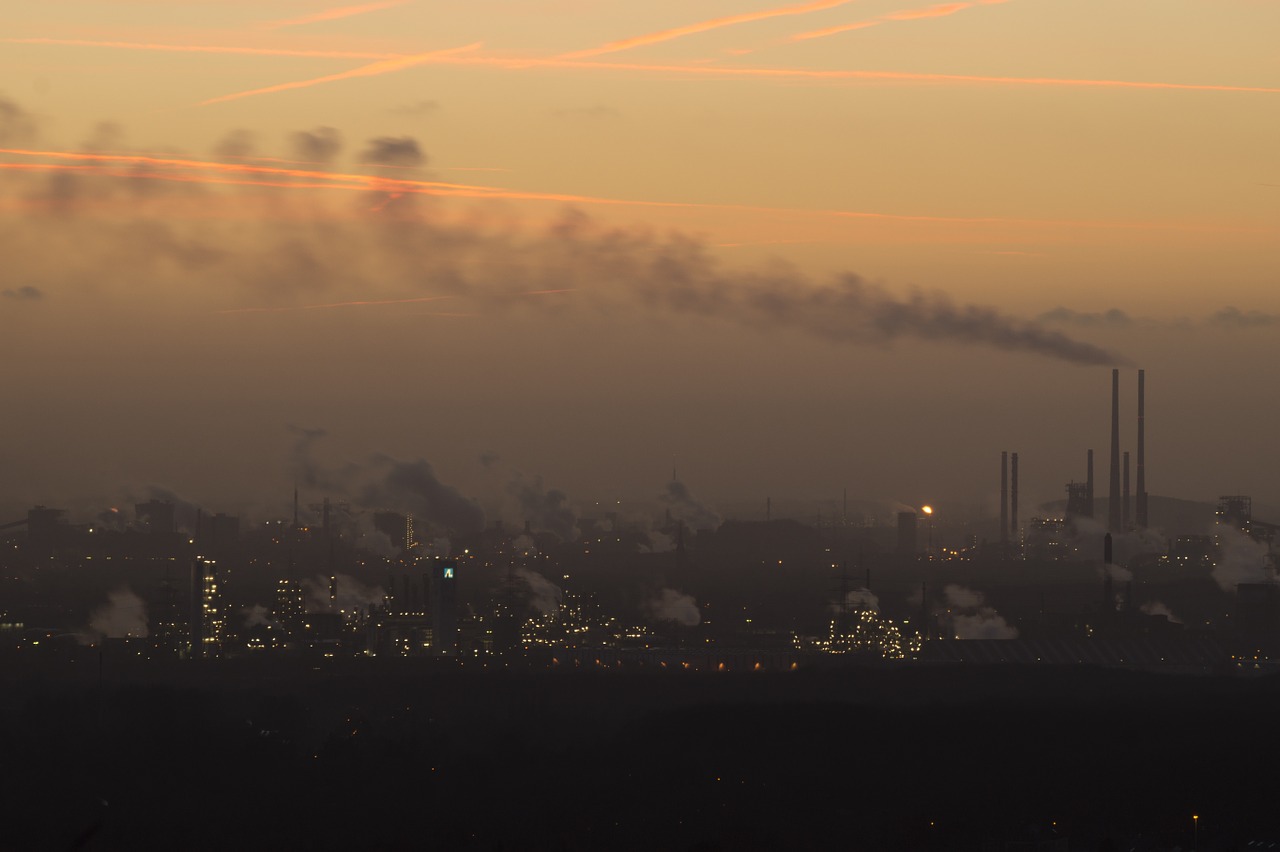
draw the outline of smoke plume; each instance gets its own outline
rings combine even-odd
[[[659,496],[659,500],[669,508],[673,517],[684,522],[694,529],[715,529],[721,524],[722,520],[719,514],[699,500],[683,482],[676,478],[667,483],[664,491]]]
[[[295,156],[300,160],[310,163],[328,164],[336,158],[342,147],[341,134],[333,127],[318,127],[311,131],[297,131],[289,136]]]
[[[368,146],[360,156],[360,162],[366,164],[400,167],[418,167],[427,163],[427,157],[421,150],[417,141],[410,136],[402,137],[381,137],[369,140]]]
[[[851,611],[862,611],[867,610],[875,612],[880,612],[879,598],[865,587],[847,591],[843,604],[844,608]],[[840,612],[842,608],[840,602],[836,602],[831,605],[832,612]]]
[[[146,606],[145,602],[128,587],[124,586],[109,593],[106,602],[92,612],[89,621],[89,630],[93,635],[103,638],[137,638],[149,636]]]
[[[562,590],[539,573],[523,567],[516,567],[513,573],[526,587],[529,596],[528,601],[529,605],[543,614],[549,614],[558,611],[563,597]]]
[[[1165,617],[1170,623],[1177,624],[1183,624],[1182,620],[1175,615],[1168,606],[1161,602],[1157,601],[1144,602],[1140,607],[1140,611],[1148,615]]]
[[[34,286],[28,285],[24,285],[16,288],[7,288],[0,292],[0,296],[9,299],[21,301],[38,301],[44,298],[44,294],[42,290]]]
[[[948,617],[951,633],[958,639],[1015,639],[1018,635],[1017,629],[1011,625],[993,608],[985,605],[984,594],[955,584],[948,584],[944,589],[944,595],[949,612]]]
[[[701,616],[695,599],[690,595],[668,588],[663,588],[657,596],[646,602],[645,609],[648,615],[658,620],[672,622],[689,627],[697,626],[701,621]]]
[[[578,511],[569,504],[567,495],[558,489],[546,488],[540,475],[530,480],[518,475],[508,485],[508,491],[519,503],[522,519],[530,524],[532,530],[550,532],[563,541],[574,541],[581,535],[577,525]]]
[[[259,604],[255,604],[241,609],[244,616],[244,624],[245,628],[249,628],[269,625],[272,621],[269,615],[269,610],[266,606]]]
[[[1251,538],[1243,532],[1230,526],[1221,526],[1219,532],[1220,545],[1218,558],[1211,572],[1212,577],[1224,591],[1235,592],[1237,584],[1270,583],[1280,582],[1280,577],[1269,561],[1267,545]]]

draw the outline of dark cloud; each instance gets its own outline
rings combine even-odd
[[[550,532],[564,541],[575,541],[580,533],[577,525],[578,513],[570,504],[567,496],[562,490],[546,488],[541,477],[535,477],[531,481],[519,476],[508,485],[508,491],[519,503],[523,519],[535,532]]]
[[[291,134],[289,138],[295,155],[300,159],[308,162],[329,163],[335,159],[341,150],[343,142],[340,132],[333,127],[318,127],[310,131],[298,131]]]
[[[389,111],[393,114],[410,117],[424,117],[438,111],[441,107],[440,103],[435,100],[426,99],[394,108]]]
[[[365,164],[402,167],[418,167],[426,164],[427,158],[421,150],[417,141],[411,137],[381,137],[370,140],[366,149],[360,156],[360,162]]]
[[[673,518],[684,522],[695,529],[714,529],[720,526],[722,519],[720,515],[693,495],[690,489],[680,480],[674,479],[669,481],[658,499],[667,506]]]
[[[0,145],[10,146],[29,143],[38,136],[38,122],[34,116],[12,101],[0,95]]]
[[[237,159],[250,157],[256,152],[256,134],[246,129],[236,129],[231,131],[213,147],[213,151],[216,156],[224,158]]]
[[[123,149],[125,135],[124,128],[116,122],[108,121],[101,121],[95,125],[88,138],[81,143],[81,148],[88,152],[116,152]]]
[[[500,456],[496,453],[491,451],[485,451],[480,454],[478,458],[481,465],[486,469],[491,468],[494,464],[500,460]]]
[[[1128,327],[1134,324],[1134,319],[1128,314],[1122,310],[1113,308],[1103,312],[1083,312],[1060,306],[1042,314],[1037,318],[1039,322],[1087,327],[1108,327],[1119,328]]]
[[[1232,306],[1228,306],[1210,316],[1208,322],[1213,325],[1235,328],[1246,328],[1269,327],[1280,324],[1280,316],[1255,310],[1242,311]]]
[[[440,481],[429,463],[425,460],[401,461],[385,455],[374,458],[374,467],[381,475],[375,480],[365,485],[360,496],[363,505],[391,508],[414,516],[415,521],[440,527],[451,532],[467,532],[479,530],[484,527],[484,513],[477,503],[461,494],[457,489]]]
[[[15,288],[5,289],[0,292],[0,296],[10,299],[22,301],[36,301],[41,300],[45,297],[43,291],[36,287],[28,285]]]

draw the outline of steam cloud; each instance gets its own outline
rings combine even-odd
[[[106,603],[95,609],[91,614],[89,622],[89,629],[95,636],[105,638],[137,638],[149,636],[145,602],[128,587],[124,586],[109,593]]]
[[[1235,592],[1237,584],[1270,583],[1280,582],[1280,577],[1269,563],[1267,546],[1251,538],[1241,531],[1225,525],[1220,530],[1221,545],[1218,559],[1211,572],[1212,577],[1224,591]]]
[[[381,605],[385,600],[386,594],[385,589],[375,585],[366,585],[357,579],[345,574],[338,574],[336,605],[339,611],[366,611],[370,605]],[[329,578],[322,575],[317,576],[302,581],[307,612],[331,612]]]
[[[673,479],[667,483],[664,491],[659,497],[660,501],[668,506],[673,517],[686,523],[695,529],[717,528],[723,520],[719,514],[696,498],[687,486],[681,480]]]
[[[859,588],[848,591],[845,596],[844,607],[852,611],[861,611],[868,610],[874,612],[880,612],[879,597],[866,588]],[[831,606],[833,612],[841,612],[841,604],[837,602]]]
[[[650,616],[658,620],[672,622],[689,627],[697,626],[701,621],[701,616],[695,599],[690,595],[668,588],[663,588],[656,597],[646,602],[645,609]]]
[[[1172,612],[1168,606],[1161,602],[1157,601],[1144,602],[1140,607],[1140,611],[1148,615],[1165,617],[1170,622],[1176,624],[1184,623]]]
[[[247,628],[270,625],[271,621],[268,608],[260,604],[252,605],[241,609],[245,619],[244,626]]]
[[[944,596],[948,607],[951,611],[949,616],[951,633],[959,639],[967,640],[976,639],[1015,639],[1018,635],[1017,629],[1011,625],[993,608],[985,605],[985,599],[982,593],[954,584],[948,584],[944,589]]]
[[[523,567],[517,567],[513,573],[527,588],[529,596],[528,604],[544,615],[558,611],[563,597],[562,589],[538,573]]]

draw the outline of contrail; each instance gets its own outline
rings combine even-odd
[[[895,22],[928,19],[949,16],[965,10],[985,5],[1003,4],[1012,0],[969,0],[965,2],[944,3],[917,9],[909,9],[883,15],[876,18],[848,24],[834,26],[790,36],[790,41],[808,40],[826,37],[845,32],[869,28],[888,22]]]
[[[480,42],[465,46],[399,58],[382,60],[339,73],[306,80],[287,83],[225,95],[203,101],[198,105],[206,106],[254,96],[309,87],[353,78],[376,76],[401,70],[430,62],[439,58],[477,49],[482,46]]]
[[[410,0],[385,0],[385,2],[379,2],[334,8],[309,15],[295,18],[266,22],[259,25],[260,29],[272,30],[315,23],[342,19],[405,5]]]
[[[818,69],[595,62],[554,58],[516,58],[512,57],[437,55],[433,58],[422,60],[423,64],[488,67],[519,71],[536,68],[753,79],[930,83],[935,84],[1107,88],[1265,94],[1280,94],[1280,87],[1269,87],[1095,79],[974,75],[865,70],[822,70]],[[118,49],[237,54],[314,58],[372,59],[385,60],[414,58],[408,54],[339,52],[156,44],[104,41],[37,39],[0,39],[0,43],[19,43],[76,46],[92,46]]]
[[[254,176],[250,178],[212,177],[161,171],[124,171],[98,166],[57,163],[0,163],[0,170],[23,171],[76,171],[111,177],[220,185],[257,186],[290,189],[315,189],[351,191],[372,191],[445,197],[562,203],[576,205],[703,210],[720,210],[777,215],[816,216],[826,218],[930,224],[975,226],[990,225],[1186,231],[1248,232],[1252,229],[1160,222],[1105,220],[1021,219],[1002,217],[963,217],[821,209],[792,208],[724,203],[621,199],[560,193],[522,191],[493,187],[214,162],[196,160],[130,155],[0,149],[0,154],[57,158],[103,163],[236,173]]]
[[[179,53],[192,53],[310,58],[367,60],[380,60],[404,58],[407,54],[274,48],[255,48],[249,47],[173,44],[142,42],[39,38],[0,38],[0,43],[79,47],[92,47],[144,51]]]
[[[846,5],[854,0],[818,0],[812,2],[711,19],[696,23],[608,43],[598,47],[561,55],[560,59],[581,59],[663,42],[730,26],[784,16],[801,15]]]

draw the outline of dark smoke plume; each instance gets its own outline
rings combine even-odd
[[[297,131],[290,135],[293,151],[300,160],[325,164],[332,162],[337,156],[342,147],[342,137],[337,129],[330,127],[318,127],[311,131]]]
[[[550,532],[564,541],[575,541],[581,535],[577,525],[578,513],[569,503],[567,495],[562,491],[545,487],[541,476],[530,480],[518,476],[508,486],[509,493],[517,499],[520,505],[523,520],[529,523],[533,530]]]
[[[360,162],[365,164],[404,167],[415,167],[424,165],[427,161],[427,157],[421,150],[416,140],[411,137],[381,137],[370,140],[367,147],[360,157]]]
[[[361,502],[367,506],[383,506],[396,507],[413,515],[416,522],[435,525],[457,532],[468,532],[482,529],[484,525],[484,511],[471,499],[464,496],[455,488],[440,482],[430,464],[426,460],[403,461],[382,455],[374,458],[374,469],[381,474],[376,480],[365,485],[360,494]]]

